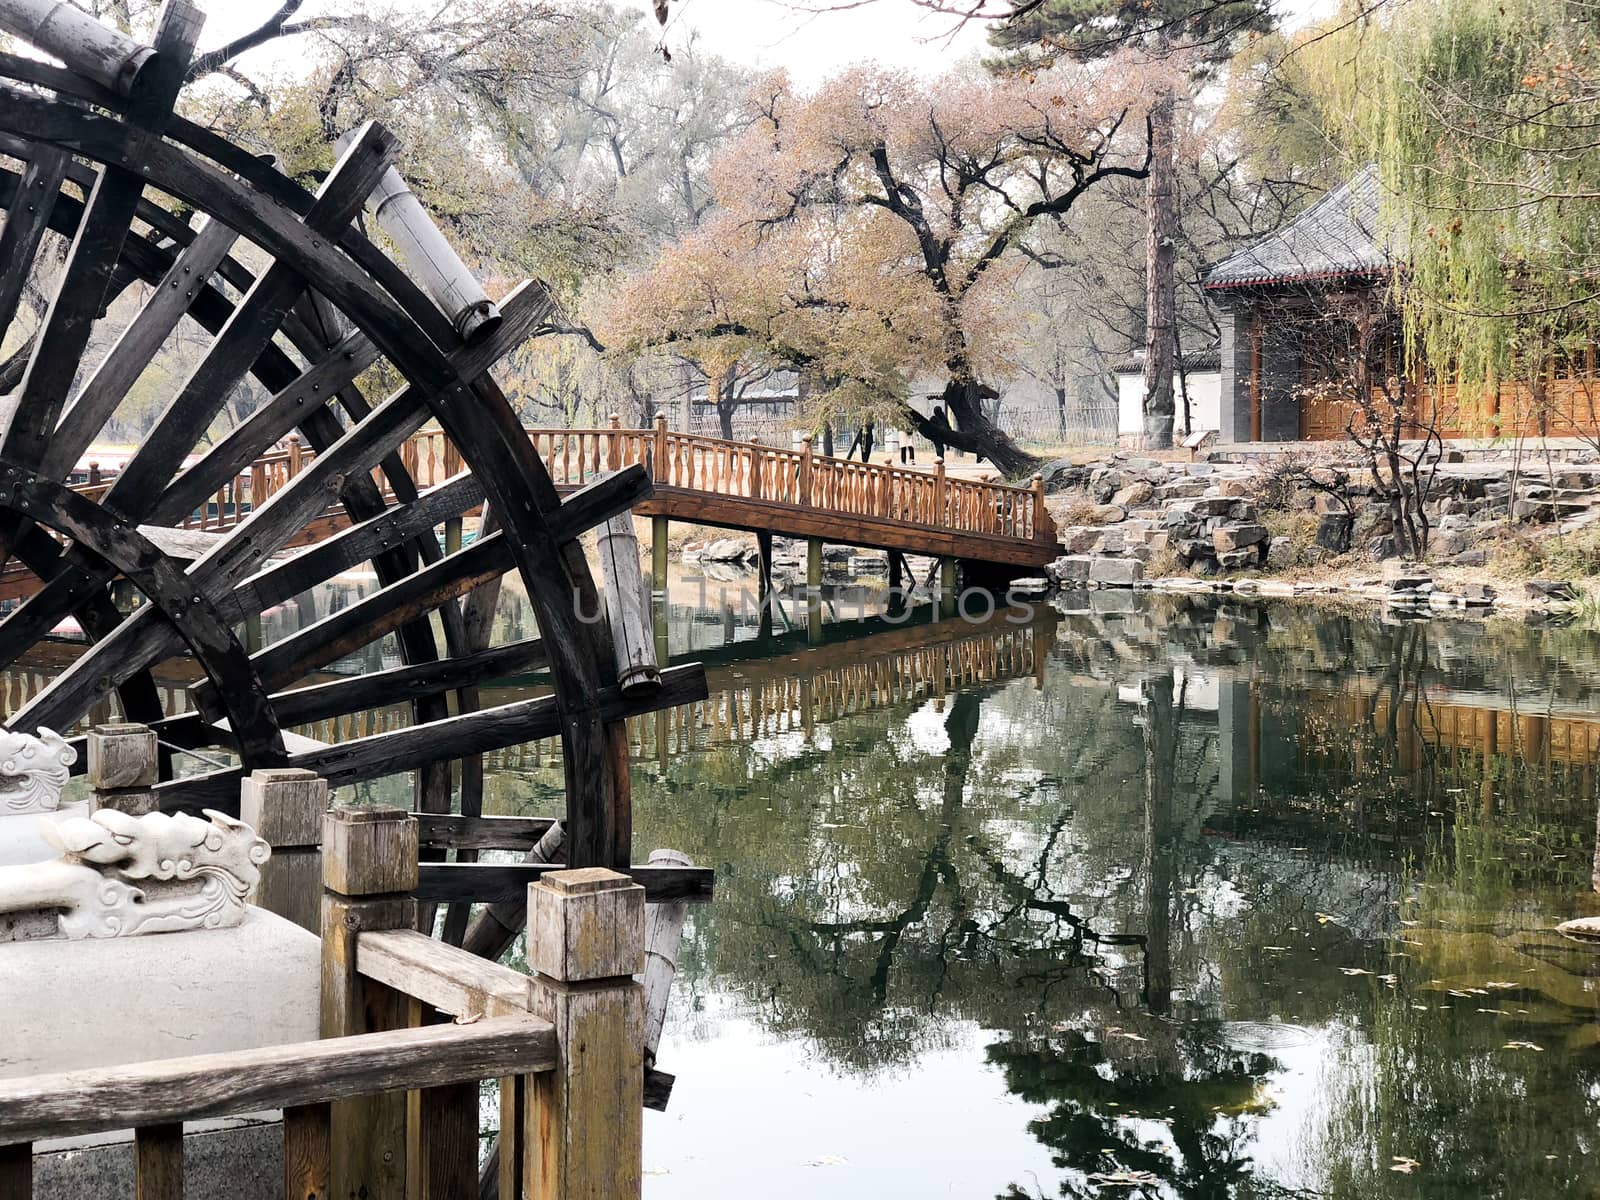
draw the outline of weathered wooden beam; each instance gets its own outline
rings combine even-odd
[[[492,904],[511,900],[548,874],[569,869],[563,864],[529,864],[442,863],[421,865],[416,893],[417,899],[435,902],[469,902],[475,904]],[[710,868],[658,866],[634,866],[623,873],[645,888],[645,899],[652,904],[672,902],[705,903],[713,899],[715,872]]]
[[[371,735],[312,752],[290,755],[285,766],[314,770],[336,787],[413,769],[431,762],[447,761],[561,734],[562,717],[555,696],[546,696],[451,717],[425,726]],[[650,697],[625,697],[614,687],[601,689],[593,699],[602,721],[622,721],[637,715],[704,699],[707,694],[703,670],[696,663],[664,670],[661,690]],[[229,769],[163,782],[157,789],[164,811],[209,807],[236,812],[239,770]]]
[[[294,597],[381,553],[427,533],[449,516],[458,514],[482,502],[482,487],[471,475],[462,475],[427,491],[411,504],[393,506],[383,513],[352,526],[239,582],[232,591],[238,613],[260,612]]]
[[[63,478],[96,438],[123,399],[192,306],[196,298],[236,241],[238,234],[218,221],[204,220],[189,245],[180,250],[164,278],[156,285],[147,303],[139,311],[76,394],[63,414],[43,460],[42,473],[52,478]]]
[[[44,233],[49,227],[69,159],[68,155],[52,146],[27,147],[27,166],[23,172],[16,196],[7,207],[6,221],[0,232],[0,336],[10,329],[27,282],[31,274]]]
[[[200,460],[184,470],[167,489],[149,515],[152,521],[178,522],[230,480],[249,468],[269,448],[375,362],[377,355],[368,338],[353,331],[304,372],[258,407],[248,418],[217,441]]]
[[[207,428],[231,392],[275,334],[305,288],[304,276],[288,264],[273,262],[241,300],[231,319],[177,393],[108,491],[103,504],[127,516],[141,520],[168,485],[194,444],[195,432]],[[399,140],[378,124],[369,121],[329,175],[304,222],[305,235],[323,239],[349,223],[360,210],[367,192],[392,162],[399,149]]]
[[[552,1024],[534,1017],[501,1017],[463,1025],[441,1025],[176,1059],[102,1070],[86,1070],[0,1081],[0,1142],[10,1144],[115,1131],[137,1126],[210,1119],[275,1108],[322,1103],[393,1091],[552,1070],[558,1057]]]
[[[308,724],[352,712],[395,705],[490,680],[494,680],[541,665],[547,656],[541,640],[531,639],[438,662],[389,669],[278,693],[271,698],[281,725]]]
[[[451,814],[418,815],[420,840],[423,847],[444,850],[496,850],[526,852],[535,848],[557,822],[554,818],[475,816]]]
[[[366,977],[460,1020],[533,1011],[534,983],[528,976],[444,943],[416,930],[362,932],[357,941],[357,970]]]
[[[485,580],[502,574],[513,566],[510,548],[501,535],[493,536],[411,574],[349,606],[327,616],[251,656],[268,689],[281,688],[345,656],[458,597]],[[216,688],[204,684],[194,690],[201,711],[210,711]]]

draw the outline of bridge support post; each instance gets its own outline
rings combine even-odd
[[[807,538],[807,629],[808,641],[815,643],[821,641],[822,611],[822,586],[823,542],[817,538]]]
[[[654,516],[652,520],[652,591],[656,594],[664,597],[667,589],[669,519],[664,516]]]
[[[757,531],[758,560],[759,622],[761,637],[771,636],[773,628],[773,611],[776,601],[773,591],[772,557],[773,553],[773,534],[767,530]]]
[[[958,608],[957,560],[948,556],[939,560],[939,608],[941,617],[948,618],[956,615]]]

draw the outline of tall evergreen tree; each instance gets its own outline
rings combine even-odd
[[[990,40],[1022,63],[1064,56],[1093,60],[1132,44],[1161,57],[1182,51],[1196,56],[1197,73],[1206,74],[1227,58],[1240,37],[1270,28],[1274,19],[1269,0],[1046,0],[1039,4],[1014,4],[1018,14],[994,28]],[[1146,184],[1148,231],[1146,254],[1146,343],[1143,416],[1146,447],[1170,449],[1174,420],[1174,378],[1177,354],[1175,258],[1179,223],[1175,126],[1177,95],[1170,89],[1153,104],[1149,114],[1151,158]]]

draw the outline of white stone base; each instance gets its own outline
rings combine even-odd
[[[283,918],[252,906],[242,924],[234,928],[87,941],[48,940],[0,942],[0,1013],[5,1014],[7,1031],[0,1043],[0,1078],[112,1066],[313,1040],[319,1036],[320,939]]]

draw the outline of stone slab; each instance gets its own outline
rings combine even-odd
[[[6,1015],[7,1034],[0,1042],[0,1078],[118,1065],[312,1040],[319,1036],[319,938],[282,918],[253,907],[235,928],[83,941],[43,940],[0,943],[0,1012]]]

